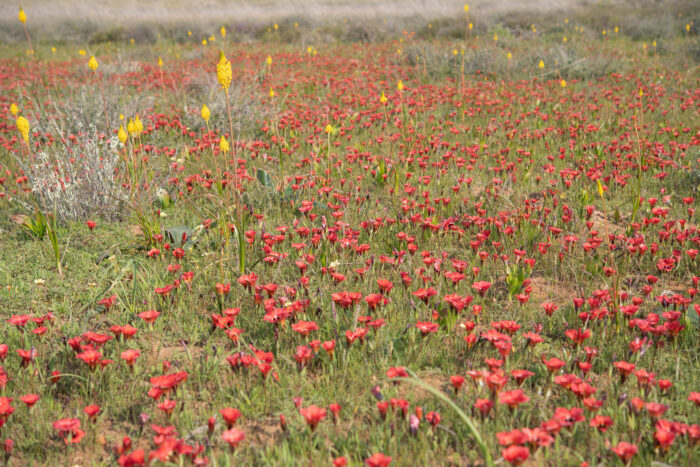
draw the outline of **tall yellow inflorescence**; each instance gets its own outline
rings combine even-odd
[[[226,58],[224,53],[220,50],[220,57],[219,61],[217,65],[217,78],[219,83],[223,89],[227,91],[230,86],[232,79],[232,71],[230,61]]]
[[[28,144],[29,140],[29,128],[30,130],[29,121],[23,116],[21,116],[16,119],[16,124],[19,131],[21,135],[23,140]]]

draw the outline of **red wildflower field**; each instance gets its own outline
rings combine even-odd
[[[241,41],[241,27],[217,27],[203,35],[174,30],[147,41],[121,38],[52,45],[47,37],[32,38],[31,19],[42,11],[20,12],[16,42],[0,47],[0,328],[0,437],[7,465],[512,465],[700,465],[700,235],[697,212],[700,181],[700,84],[697,27],[682,9],[658,36],[564,16],[522,28],[503,22],[480,23],[465,10],[408,31],[374,24],[390,38],[353,40],[360,25],[292,22],[264,26],[255,41]]]

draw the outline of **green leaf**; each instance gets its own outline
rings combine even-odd
[[[257,169],[257,178],[261,185],[267,188],[272,188],[274,187],[273,182],[270,176],[265,170],[261,169]]]
[[[429,385],[416,377],[408,378],[398,377],[400,378],[393,378],[389,381],[401,381],[409,383],[419,387],[429,392],[451,407],[454,411],[465,424],[479,446],[484,456],[485,466],[490,467],[494,465],[493,459],[489,450],[474,423],[466,413],[458,407],[456,403],[449,398],[445,393]]]
[[[193,229],[183,225],[179,226],[174,226],[169,228],[165,230],[166,235],[168,236],[170,241],[173,245],[177,247],[181,247],[184,245],[183,240],[183,234],[187,235],[186,236],[185,243],[192,237],[194,233]]]

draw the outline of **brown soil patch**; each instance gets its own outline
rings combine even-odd
[[[539,304],[548,301],[552,301],[560,305],[571,302],[573,298],[579,295],[577,291],[570,287],[555,282],[542,277],[530,278],[531,282],[532,290],[530,298],[530,303]]]
[[[595,210],[591,216],[590,220],[593,224],[591,230],[596,230],[601,235],[606,235],[606,217],[602,212]],[[615,223],[611,220],[607,218],[607,231],[608,233],[617,235],[625,232],[625,229],[621,226]]]
[[[279,441],[283,434],[279,422],[279,418],[275,417],[267,417],[255,420],[247,420],[241,428],[245,432],[248,439],[253,445],[268,446],[274,444]]]
[[[425,389],[410,383],[403,382],[398,385],[398,397],[407,400],[413,405],[425,400],[433,399],[435,396]],[[427,385],[444,392],[446,388],[444,387],[447,383],[447,379],[443,376],[437,373],[429,371],[417,374],[418,378]]]

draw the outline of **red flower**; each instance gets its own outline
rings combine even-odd
[[[392,458],[381,453],[375,453],[369,458],[365,460],[365,464],[370,467],[387,467],[392,463]]]
[[[141,466],[145,465],[145,453],[143,449],[137,449],[128,454],[121,455],[118,459],[118,464],[122,467],[132,467]]]
[[[528,402],[530,400],[528,396],[524,394],[522,390],[516,388],[516,390],[501,392],[499,395],[499,402],[502,404],[506,404],[512,409],[516,408],[519,404]]]
[[[240,417],[242,413],[237,409],[226,407],[228,408],[221,409],[220,412],[226,424],[228,429],[232,428]]]
[[[315,331],[319,329],[315,321],[300,321],[292,325],[292,329],[303,336],[307,336],[311,331]]]
[[[88,366],[91,371],[94,371],[99,364],[101,363],[102,359],[102,354],[98,351],[94,349],[88,349],[76,355],[76,358],[81,360]]]
[[[140,356],[140,351],[136,349],[130,349],[126,350],[121,353],[121,357],[126,363],[131,369],[135,363],[136,359]]]
[[[484,296],[487,291],[488,291],[492,284],[490,282],[482,281],[477,281],[472,284],[472,288],[476,290],[479,294],[479,295]]]
[[[339,415],[340,409],[341,411],[341,407],[338,403],[333,403],[329,405],[329,409],[332,413],[334,422],[337,423]]]
[[[552,359],[546,360],[543,355],[542,359],[542,363],[543,362],[550,372],[555,372],[561,369],[565,364],[565,362],[555,357],[551,358]]]
[[[419,329],[423,337],[427,336],[430,332],[435,332],[439,329],[439,325],[437,323],[429,322],[416,322],[415,327]]]
[[[235,449],[243,440],[245,436],[244,432],[235,428],[230,428],[232,429],[227,430],[222,433],[222,439],[229,444],[231,450]]]
[[[160,314],[161,313],[155,310],[148,310],[138,314],[138,315],[141,319],[147,323],[152,323],[157,319]]]
[[[396,378],[404,378],[408,377],[408,373],[406,371],[404,367],[391,367],[387,370],[386,374],[387,378],[391,379]]]
[[[53,422],[52,427],[59,432],[59,436],[61,436],[66,444],[78,444],[86,433],[80,429],[81,424],[79,419],[70,419],[66,418]]]
[[[628,463],[637,453],[638,449],[636,445],[621,441],[612,450],[624,463]]]
[[[590,421],[590,426],[596,428],[601,432],[605,432],[609,427],[613,425],[613,421],[610,416],[596,415]]]
[[[450,380],[454,388],[455,393],[457,393],[464,383],[466,379],[462,376],[458,375],[454,375],[450,377]]]
[[[523,446],[513,445],[505,449],[501,452],[504,459],[512,465],[517,466],[521,464],[528,459],[529,455],[529,449]]]
[[[314,431],[319,422],[325,418],[327,414],[326,410],[320,407],[311,404],[308,408],[302,408],[299,410],[300,414],[304,417],[308,425],[312,431]]]
[[[89,405],[84,408],[83,411],[88,417],[94,421],[101,409],[100,406],[96,405]]]
[[[20,397],[20,400],[24,403],[25,403],[28,408],[31,408],[40,398],[38,395],[34,394],[28,394]]]

